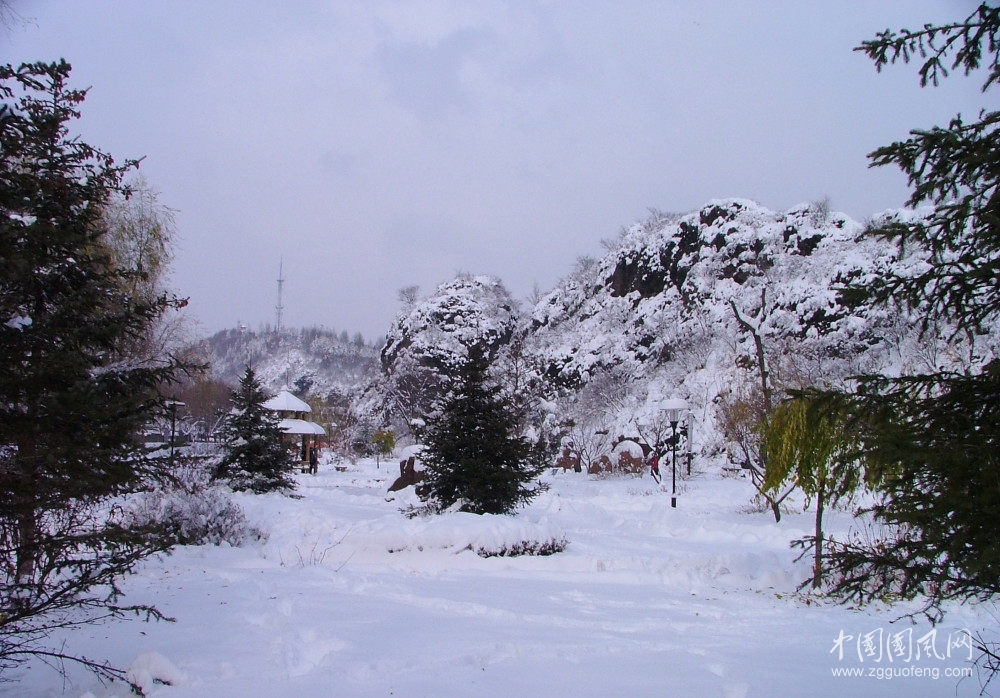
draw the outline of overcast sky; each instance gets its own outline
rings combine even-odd
[[[981,81],[953,78],[938,88],[920,89],[915,67],[899,66],[878,74],[866,58],[851,49],[880,30],[965,18],[977,3],[957,0],[682,0],[328,0],[188,1],[12,0],[21,22],[0,32],[0,63],[66,58],[73,66],[73,86],[92,88],[76,128],[85,141],[121,159],[145,156],[140,170],[176,215],[179,241],[171,285],[188,297],[202,336],[242,322],[252,327],[275,322],[279,260],[284,264],[283,325],[322,325],[372,338],[385,332],[398,309],[397,289],[417,284],[425,294],[460,271],[498,275],[517,299],[552,287],[580,255],[600,255],[600,240],[645,217],[649,208],[677,212],[699,208],[713,198],[747,197],[775,210],[829,197],[833,208],[860,220],[906,201],[906,182],[898,170],[868,170],[865,154],[918,128],[944,123],[958,112],[972,116],[997,96],[978,92]]]

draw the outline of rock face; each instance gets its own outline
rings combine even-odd
[[[383,371],[391,374],[396,370],[401,361],[408,360],[440,373],[445,373],[459,365],[466,358],[471,347],[481,347],[492,357],[499,348],[509,342],[518,322],[516,305],[499,279],[483,275],[476,276],[463,274],[448,282],[441,284],[431,296],[412,305],[398,316],[387,334],[381,357]]]
[[[431,413],[435,402],[449,386],[451,378],[466,359],[471,348],[481,349],[491,358],[509,343],[518,325],[518,314],[516,304],[500,280],[490,276],[463,274],[441,285],[427,298],[414,302],[402,311],[389,330],[381,354],[382,374],[360,405],[361,410],[377,415],[377,421],[394,423],[404,433],[411,421],[423,419]]]
[[[870,277],[896,262],[896,249],[864,236],[864,225],[818,206],[804,205],[778,213],[745,199],[711,201],[700,210],[681,215],[656,214],[624,231],[600,260],[585,260],[522,316],[502,283],[494,277],[463,275],[439,286],[432,295],[405,308],[390,328],[381,355],[381,374],[358,405],[369,421],[405,426],[426,417],[472,346],[483,349],[525,389],[515,390],[535,400],[535,424],[589,425],[613,438],[637,434],[639,421],[649,422],[665,397],[681,397],[701,410],[700,423],[711,432],[715,400],[751,380],[763,354],[772,376],[787,384],[832,384],[853,373],[886,365],[892,359],[884,338],[900,336],[899,319],[874,315],[868,307],[845,303],[836,288],[844,282]]]
[[[769,343],[846,355],[862,350],[871,338],[871,319],[839,302],[835,286],[869,272],[887,252],[883,244],[862,238],[863,226],[843,216],[803,206],[778,214],[744,199],[712,201],[703,210],[680,216],[657,215],[627,230],[604,258],[576,272],[538,302],[531,315],[529,348],[543,374],[560,387],[579,388],[600,373],[618,369],[635,378],[648,377],[659,368],[679,362],[692,371],[719,353],[748,354],[747,332],[741,331],[738,317],[745,319]]]

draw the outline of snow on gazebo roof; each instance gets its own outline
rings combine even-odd
[[[299,419],[286,418],[281,421],[278,426],[285,434],[326,435],[325,430],[319,425],[313,422]]]
[[[286,390],[282,390],[274,397],[270,399],[263,404],[264,408],[274,411],[283,412],[311,412],[311,408],[307,403],[296,397]]]

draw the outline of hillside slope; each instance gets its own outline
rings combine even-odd
[[[525,351],[557,395],[570,396],[565,408],[579,419],[595,400],[606,403],[596,409],[612,429],[623,433],[637,421],[650,418],[665,397],[686,398],[699,418],[710,427],[719,397],[757,378],[760,361],[756,338],[760,340],[768,370],[776,385],[833,385],[860,371],[882,370],[899,361],[890,343],[907,331],[892,317],[842,303],[835,288],[850,280],[864,279],[895,260],[895,250],[863,235],[864,226],[844,216],[807,205],[776,213],[745,199],[713,200],[699,211],[677,216],[657,214],[623,232],[603,258],[580,267],[538,302],[529,315]]]
[[[273,393],[287,386],[300,395],[312,395],[327,399],[333,396],[347,396],[356,393],[371,381],[378,362],[378,349],[359,341],[348,341],[346,337],[322,328],[308,328],[299,330],[262,331],[258,332],[246,329],[231,329],[218,332],[201,343],[202,351],[210,363],[213,377],[235,386],[245,366],[251,364],[264,385]]]

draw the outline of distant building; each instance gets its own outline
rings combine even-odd
[[[325,430],[320,425],[304,418],[312,411],[309,405],[286,390],[282,390],[274,397],[265,402],[263,407],[277,413],[281,419],[279,427],[299,448],[299,456],[302,461],[308,461],[310,449],[318,447],[319,438],[326,435]]]

